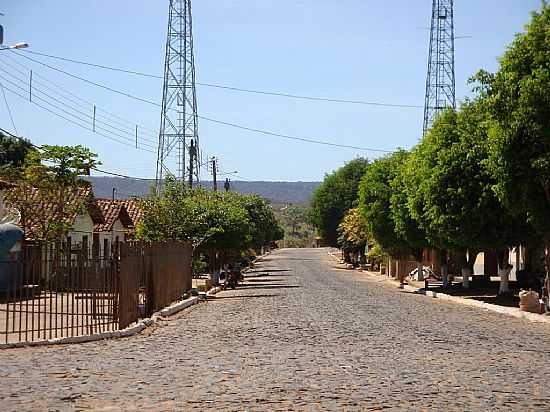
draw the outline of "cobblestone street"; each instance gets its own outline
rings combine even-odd
[[[550,410],[550,327],[402,292],[394,286],[356,272],[341,270],[325,249],[277,251],[252,272],[243,287],[218,294],[217,298],[191,308],[134,338],[71,346],[6,350],[0,353],[0,411],[51,410],[270,410],[469,410]]]

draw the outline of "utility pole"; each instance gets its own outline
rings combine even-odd
[[[192,22],[191,0],[169,0],[169,15],[166,44],[163,91],[156,173],[157,190],[160,194],[163,179],[167,176],[172,176],[184,182],[188,180],[191,186],[194,179],[200,185],[200,151],[198,127],[197,101],[195,83],[195,67]],[[189,155],[189,163],[192,167],[187,168],[186,156]]]
[[[212,157],[211,164],[212,162],[212,166],[213,184],[213,189],[216,193],[217,189],[217,159],[214,157]]]
[[[196,157],[196,148],[193,140],[191,140],[189,148],[189,171],[188,175],[189,183],[189,188],[192,189],[193,187],[193,179],[194,175],[192,171],[194,170]]]
[[[433,0],[432,11],[428,65],[428,71],[426,83],[426,89],[423,132],[424,136],[431,127],[435,119],[439,113],[447,108],[456,109],[455,74],[455,56],[454,15],[454,0]]]

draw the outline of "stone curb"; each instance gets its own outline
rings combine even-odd
[[[473,299],[466,299],[462,297],[449,295],[449,294],[427,291],[423,289],[408,285],[401,285],[400,288],[410,293],[420,294],[429,297],[460,304],[467,306],[488,310],[497,313],[521,319],[525,319],[537,323],[543,323],[550,324],[550,318],[546,316],[534,313],[524,312],[517,308],[501,306],[480,301]]]
[[[163,318],[171,316],[202,301],[201,297],[192,297],[181,301],[177,302],[166,308],[152,315],[151,318],[143,319],[135,325],[129,327],[122,330],[111,331],[90,335],[86,335],[73,337],[55,338],[41,341],[0,344],[0,350],[4,349],[36,347],[56,345],[75,344],[93,342],[104,340],[130,337],[141,333],[148,327],[153,325]],[[213,288],[205,295],[209,296],[219,292],[222,288]]]
[[[214,296],[215,295],[219,292],[222,291],[222,287],[220,286],[216,287],[214,287],[209,290],[206,294],[206,297]]]
[[[517,308],[501,306],[471,299],[466,299],[462,297],[449,295],[449,294],[427,291],[422,288],[418,288],[407,284],[398,286],[406,292],[422,295],[433,298],[486,310],[520,319],[524,319],[536,323],[543,323],[550,324],[550,317],[534,313],[524,312]],[[379,278],[379,276],[365,271],[360,271],[360,273],[365,273],[369,276],[375,278]],[[334,254],[329,251],[328,254],[335,259],[339,260]],[[382,279],[386,282],[394,282],[389,279]]]

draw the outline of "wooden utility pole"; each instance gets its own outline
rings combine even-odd
[[[212,163],[213,187],[213,191],[217,191],[217,159],[214,157],[213,156],[211,161]]]

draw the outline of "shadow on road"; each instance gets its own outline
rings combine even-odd
[[[233,299],[237,299],[242,298],[240,299],[256,298],[277,297],[281,295],[277,294],[258,294],[256,295],[246,295],[226,296],[215,296],[215,300]]]
[[[273,279],[268,276],[265,277],[268,279],[258,279],[253,278],[249,279],[245,278],[246,280],[246,282],[254,283],[269,282],[282,282],[285,280],[283,279]]]
[[[301,286],[295,285],[279,285],[267,284],[249,285],[245,285],[247,284],[239,286],[239,288],[246,289],[280,289],[297,288],[301,288]]]
[[[291,272],[291,270],[287,269],[260,269],[256,270],[253,270],[246,273],[274,273],[287,272]]]

